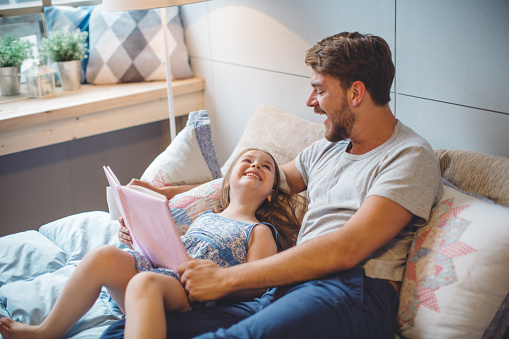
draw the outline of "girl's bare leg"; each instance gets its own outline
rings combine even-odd
[[[106,286],[121,309],[124,310],[124,297],[126,288],[129,281],[138,272],[135,265],[135,258],[127,252],[113,246],[106,245],[93,250],[86,254],[83,259],[74,270],[49,314],[40,325],[32,326],[5,319],[0,320],[0,332],[4,339],[17,338],[61,338],[94,304],[100,293],[102,286]]]
[[[166,312],[183,312],[189,310],[189,303],[184,288],[178,280],[172,277],[157,273],[149,272],[141,272],[130,280],[127,288],[125,297],[126,317],[125,338],[166,338]]]

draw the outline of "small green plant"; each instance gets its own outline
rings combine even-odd
[[[24,60],[33,57],[32,47],[34,45],[30,42],[19,38],[14,38],[8,34],[4,38],[0,38],[0,67],[20,67]]]
[[[87,32],[81,32],[78,28],[74,31],[62,27],[62,28],[50,32],[48,38],[42,38],[42,48],[40,49],[41,59],[46,60],[51,60],[56,62],[65,61],[81,60],[87,56],[85,54],[87,50],[85,42],[87,37]]]

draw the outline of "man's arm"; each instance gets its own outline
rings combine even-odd
[[[326,275],[350,269],[354,267],[369,255],[396,236],[412,218],[412,214],[407,210],[391,200],[378,196],[369,196],[364,202],[360,208],[344,227],[338,230],[311,240],[267,258],[235,266],[225,269],[221,269],[211,262],[203,260],[195,260],[182,264],[179,268],[181,279],[188,293],[190,301],[198,301],[217,299],[235,291],[280,286],[320,278]]]
[[[292,194],[299,193],[303,191],[307,188],[305,183],[300,173],[297,169],[295,165],[295,160],[292,161],[280,166],[280,168],[284,173],[289,187]]]

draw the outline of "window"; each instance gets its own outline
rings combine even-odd
[[[18,16],[22,15],[42,13],[42,6],[61,5],[69,5],[73,6],[90,5],[97,4],[101,3],[101,0],[0,0],[0,17],[14,16]]]
[[[38,48],[42,43],[42,39],[45,35],[43,11],[43,7],[54,5],[63,5],[76,6],[100,4],[101,0],[0,0],[0,39],[7,35],[31,41],[34,45],[34,56],[38,57]],[[29,59],[24,61],[20,71],[22,72],[32,66],[34,59]],[[22,84],[25,81],[22,75],[21,80]],[[6,98],[0,97],[0,104],[4,99]]]

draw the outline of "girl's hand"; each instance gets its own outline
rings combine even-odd
[[[119,225],[118,237],[120,242],[127,246],[131,248],[132,243],[132,239],[130,235],[130,233],[128,229],[125,225],[124,221],[122,217],[120,217],[119,219],[120,227]]]

